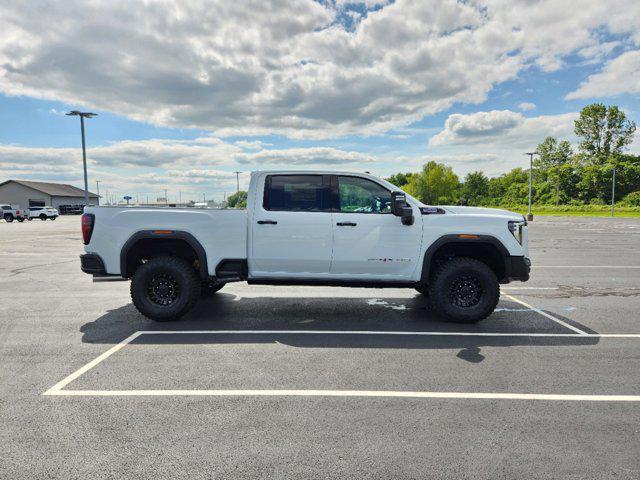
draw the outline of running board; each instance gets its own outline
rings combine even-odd
[[[120,281],[125,281],[129,280],[128,278],[124,278],[120,276],[111,275],[109,276],[94,276],[93,279],[93,283],[113,282]]]

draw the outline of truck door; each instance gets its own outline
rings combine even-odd
[[[331,275],[339,278],[370,279],[397,281],[412,280],[419,259],[422,235],[422,217],[414,206],[414,225],[403,225],[400,218],[391,214],[391,191],[378,183],[366,178],[354,176],[336,176],[334,180],[334,192],[337,184],[338,211],[333,214],[334,239]]]
[[[329,273],[332,247],[332,225],[330,176],[326,175],[294,174],[284,175],[266,175],[262,199],[257,197],[252,211],[249,268],[251,277],[287,277],[310,278]]]

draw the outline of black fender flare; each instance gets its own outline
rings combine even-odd
[[[200,277],[204,280],[209,278],[206,252],[198,240],[191,234],[187,232],[161,229],[155,229],[153,230],[145,230],[139,231],[134,234],[126,241],[121,250],[120,255],[120,272],[123,277],[127,277],[127,257],[132,246],[138,241],[144,239],[174,239],[186,241],[195,251],[199,262],[199,269]]]
[[[446,244],[457,244],[464,243],[481,245],[482,244],[489,244],[495,247],[503,258],[505,265],[505,272],[507,272],[507,265],[510,254],[508,250],[500,240],[490,235],[483,235],[477,234],[464,233],[460,234],[449,234],[441,236],[430,245],[426,251],[423,260],[422,268],[421,283],[426,282],[431,272],[431,261],[436,251]]]

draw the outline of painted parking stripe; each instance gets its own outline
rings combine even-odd
[[[136,395],[142,395],[141,392],[169,392],[169,390],[142,390],[122,391],[64,390],[62,389],[134,340],[142,335],[171,335],[194,334],[201,335],[205,334],[228,335],[268,335],[281,334],[304,335],[394,335],[417,336],[455,336],[478,337],[546,337],[585,338],[616,339],[640,339],[640,334],[595,334],[581,333],[577,334],[539,333],[499,333],[477,332],[447,332],[395,331],[348,331],[314,330],[184,330],[182,331],[137,331],[65,378],[42,394],[47,396],[58,395],[83,396],[100,395],[120,395],[116,392],[137,392]],[[458,396],[444,397],[440,396],[448,393],[452,395],[461,395],[456,392],[412,392],[423,396],[422,398],[450,398],[464,398]],[[503,395],[514,395],[512,394],[483,394],[487,395],[498,395],[498,397],[483,397],[486,398],[510,398]],[[200,392],[200,390],[171,390],[171,392]],[[590,397],[606,398],[620,397],[620,396],[595,396]],[[228,390],[209,390],[209,392],[231,392]],[[402,396],[409,396],[404,392],[400,392]],[[122,393],[122,395],[134,395],[131,393]],[[545,395],[545,399],[551,399],[549,395]],[[265,390],[253,391],[256,392],[264,392]],[[158,395],[155,393],[149,393],[149,395]],[[514,394],[518,395],[531,395],[529,394]],[[482,398],[480,397],[466,397],[470,398]],[[221,393],[218,395],[229,395]],[[472,395],[482,395],[476,393]]]
[[[568,401],[613,402],[640,402],[640,395],[598,395],[510,393],[469,392],[387,391],[347,390],[63,390],[44,394],[56,396],[215,396],[219,397],[236,396],[295,397],[362,397],[385,398],[430,398],[453,399],[525,400]]]
[[[530,305],[527,303],[511,295],[505,294],[504,296],[510,299],[515,302],[520,304],[541,315],[569,329],[582,335],[587,335],[587,333],[568,323],[561,320],[550,314]]]
[[[636,265],[616,265],[618,266],[610,265],[569,265],[565,266],[561,265],[532,265],[531,269],[532,268],[553,268],[572,269],[576,268],[595,269],[640,269],[640,266]]]
[[[94,359],[59,382],[48,390],[44,395],[50,395],[62,389],[67,385],[118,351],[145,332],[137,331],[125,339]]]

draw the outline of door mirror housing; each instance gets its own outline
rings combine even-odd
[[[392,213],[396,216],[401,217],[403,225],[411,225],[414,223],[413,210],[411,206],[407,203],[406,198],[406,194],[403,192],[391,192],[391,209]]]

